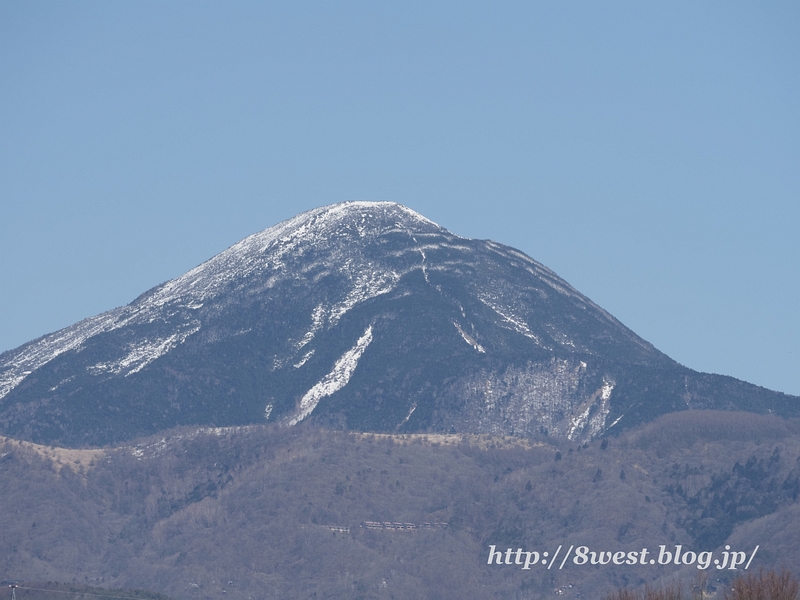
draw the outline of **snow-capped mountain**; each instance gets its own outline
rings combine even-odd
[[[108,443],[182,424],[226,425],[277,422],[289,427],[309,419],[330,426],[385,432],[437,431],[529,435],[543,433],[577,439],[591,437],[677,409],[710,407],[798,414],[798,399],[723,377],[699,374],[676,364],[541,264],[514,249],[494,242],[461,238],[402,205],[386,202],[350,202],[314,209],[247,238],[180,277],[148,291],[128,305],[88,319],[0,355],[0,432],[37,441],[76,445]]]

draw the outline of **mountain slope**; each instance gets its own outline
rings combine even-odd
[[[751,551],[760,546],[749,571],[800,565],[800,421],[730,412],[696,411],[671,414],[624,433],[610,441],[577,442],[444,434],[372,435],[304,427],[179,428],[113,448],[89,451],[92,459],[80,464],[59,460],[70,451],[0,440],[0,529],[5,543],[0,545],[0,567],[7,579],[77,581],[95,585],[152,589],[177,599],[224,598],[462,599],[600,598],[621,584],[634,587],[695,580],[697,565],[567,564],[563,567],[486,564],[491,546],[541,552],[583,546],[599,551],[641,551],[645,546],[657,558],[660,545],[695,552]],[[708,577],[718,588],[742,570],[716,569],[712,562]]]
[[[309,418],[333,427],[389,432],[433,431],[532,435],[543,433],[578,439],[649,420],[662,413],[689,408],[728,408],[797,415],[798,399],[726,378],[698,374],[673,362],[538,262],[500,243],[460,238],[399,203],[350,202],[314,209],[249,237],[182,276],[146,292],[129,305],[94,317],[0,355],[0,432],[40,442],[73,445],[112,443],[181,424],[236,425],[277,421],[289,427]]]

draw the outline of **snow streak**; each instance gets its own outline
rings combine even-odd
[[[360,358],[372,340],[372,326],[370,325],[356,343],[354,347],[347,351],[335,364],[332,370],[320,381],[311,388],[301,399],[299,409],[295,416],[288,420],[288,425],[293,426],[309,416],[324,397],[329,396],[341,389],[348,383],[358,364]]]
[[[97,364],[86,368],[92,375],[99,375],[103,373],[119,374],[126,370],[125,377],[136,373],[158,358],[186,340],[190,336],[200,329],[200,324],[195,324],[192,328],[185,331],[180,331],[168,337],[147,340],[132,347],[127,355],[116,361]]]

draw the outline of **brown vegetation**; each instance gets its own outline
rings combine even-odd
[[[797,600],[800,584],[791,572],[784,569],[777,573],[773,571],[764,572],[762,568],[758,573],[751,573],[737,576],[732,582],[729,589],[724,592],[724,600]],[[673,583],[659,589],[654,589],[648,586],[638,590],[628,589],[619,589],[610,594],[605,596],[603,600],[690,600],[703,600],[719,596],[715,593],[709,593],[706,574],[697,577],[687,593],[681,583]]]
[[[383,436],[324,431],[303,425],[290,429],[271,427],[179,429],[110,450],[79,472],[63,467],[55,458],[26,444],[0,443],[0,577],[29,581],[57,580],[104,587],[152,589],[185,600],[224,596],[231,599],[264,598],[543,598],[558,592],[561,598],[596,598],[618,587],[625,587],[615,599],[657,599],[663,582],[697,569],[643,565],[522,569],[513,565],[487,565],[488,546],[552,552],[560,544],[616,551],[679,544],[690,550],[715,550],[697,540],[720,539],[740,550],[763,544],[753,565],[800,564],[800,519],[796,518],[800,446],[794,423],[753,416],[743,424],[746,439],[737,439],[729,416],[705,412],[667,418],[618,438],[581,444],[543,438],[532,443],[432,436]],[[403,528],[367,528],[365,522],[404,524]],[[407,528],[405,524],[447,524],[447,527]],[[629,595],[649,584],[651,597]],[[735,571],[715,572],[715,577],[732,577]]]
[[[12,448],[15,447],[31,450],[43,457],[51,460],[58,468],[67,467],[75,472],[82,471],[92,466],[96,460],[100,459],[104,456],[105,451],[101,449],[79,449],[63,448],[38,444],[26,441],[22,441],[0,436],[0,446],[5,445]]]
[[[620,589],[604,598],[604,600],[688,600],[681,587],[677,584],[673,584],[661,589],[653,589],[647,586],[641,590]],[[695,598],[700,598],[700,596],[695,596]]]
[[[50,582],[28,582],[28,583],[16,585],[14,591],[14,596],[18,600],[170,600],[167,596],[148,591],[131,589],[107,589],[85,585],[65,584]],[[11,600],[12,596],[11,585],[0,585],[0,600]]]
[[[731,585],[732,589],[725,594],[725,600],[796,600],[800,589],[800,583],[789,571],[783,570],[779,573],[773,571],[753,573],[737,577]]]

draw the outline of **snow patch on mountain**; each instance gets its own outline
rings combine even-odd
[[[430,283],[430,281],[426,263],[427,259],[423,246],[420,246],[416,238],[412,236],[412,238],[417,245],[417,249],[421,256],[421,267],[423,274],[426,283]]]
[[[352,348],[343,354],[336,362],[332,370],[316,384],[302,397],[298,410],[294,416],[287,420],[287,424],[292,427],[309,416],[324,397],[329,396],[341,389],[348,383],[358,364],[360,358],[372,340],[372,326],[370,325]]]
[[[83,343],[90,337],[111,329],[118,321],[123,309],[118,309],[81,321],[71,326],[27,344],[12,352],[0,367],[4,369],[0,376],[0,399],[7,395],[12,389],[18,385],[32,372],[41,367],[63,353],[80,348]]]
[[[586,362],[567,359],[554,359],[544,362],[530,363],[524,367],[510,366],[503,372],[480,371],[454,388],[454,397],[473,397],[482,401],[468,407],[464,415],[452,423],[458,432],[494,432],[525,437],[546,431],[551,435],[573,439],[590,439],[605,430],[605,423],[610,411],[610,401],[615,384],[612,379],[604,377],[602,385],[593,393],[586,394],[579,392],[587,369]],[[444,422],[440,426],[447,427],[449,423]]]
[[[373,269],[366,269],[356,275],[351,288],[344,300],[336,304],[331,310],[329,318],[330,325],[334,325],[340,320],[342,316],[357,304],[391,291],[400,279],[400,275],[393,271],[383,272]]]
[[[292,365],[296,369],[302,367],[313,355],[315,353],[315,349],[312,349],[306,353],[301,359],[300,361]]]
[[[453,321],[453,324],[464,340],[468,344],[480,353],[486,353],[485,349],[471,336],[465,332],[463,328],[457,323]]]
[[[397,425],[396,429],[399,429],[408,422],[417,407],[417,403],[413,402],[409,410],[409,411],[402,421]]]
[[[317,331],[321,329],[324,323],[326,315],[326,312],[323,305],[319,304],[312,312],[312,325],[310,330],[304,334],[301,340],[297,343],[296,348],[299,350],[312,341]]]
[[[124,372],[124,376],[127,377],[138,372],[161,356],[185,341],[190,336],[200,330],[200,324],[194,323],[190,328],[162,338],[148,339],[130,346],[128,354],[116,361],[100,363],[86,368],[91,375],[100,375],[106,373],[120,374]]]
[[[488,299],[484,295],[477,298],[502,318],[504,322],[510,325],[513,330],[533,340],[538,345],[543,345],[538,337],[531,331],[526,323],[520,318],[513,315],[510,309],[502,309],[496,304]]]
[[[573,440],[579,436],[588,437],[593,437],[605,429],[606,420],[610,411],[609,401],[615,385],[612,381],[604,378],[602,387],[579,408],[579,414],[571,419],[570,427],[567,432],[567,438]]]

